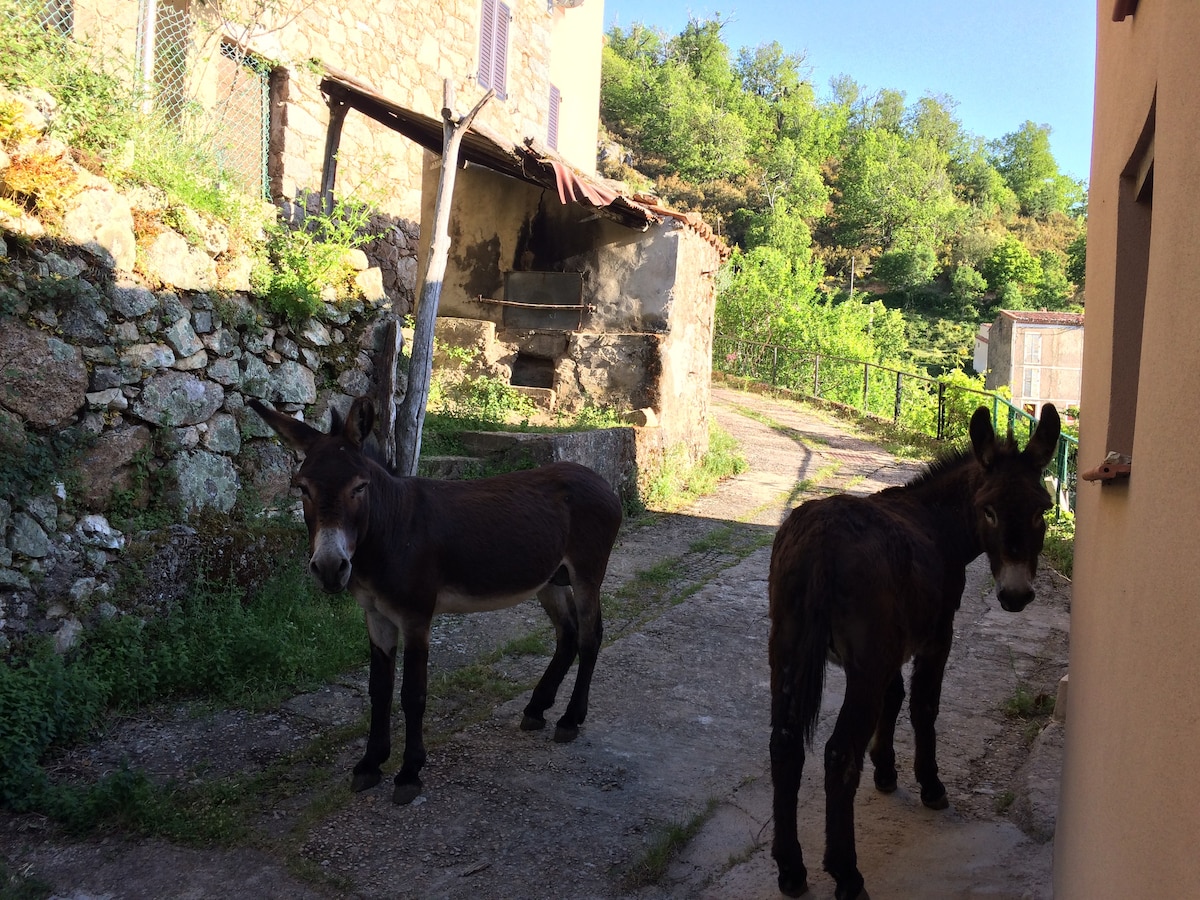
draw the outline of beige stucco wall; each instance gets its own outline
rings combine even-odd
[[[1080,470],[1099,464],[1109,448],[1113,360],[1130,351],[1129,331],[1113,328],[1118,252],[1116,210],[1122,172],[1129,163],[1151,106],[1155,102],[1153,217],[1142,337],[1131,476],[1125,484],[1080,484],[1072,620],[1067,742],[1055,848],[1055,898],[1200,897],[1200,769],[1193,763],[1200,734],[1200,580],[1196,514],[1200,506],[1200,486],[1194,476],[1197,423],[1200,419],[1200,322],[1193,299],[1200,272],[1200,66],[1195,65],[1200,29],[1193,0],[1142,0],[1132,18],[1112,23],[1113,0],[1099,0],[1095,135],[1090,182],[1087,313],[1080,457]]]
[[[989,330],[987,350],[988,370],[985,383],[988,390],[1006,386],[1012,391],[1012,402],[1019,407],[1032,403],[1039,409],[1045,402],[1053,402],[1060,411],[1081,404],[1081,373],[1084,333],[1082,328],[1070,326],[1033,324],[1016,321],[1002,314]],[[1024,394],[1024,381],[1027,368],[1025,342],[1030,335],[1039,335],[1041,340],[1041,362],[1035,366],[1040,371],[1040,387],[1035,396]]]

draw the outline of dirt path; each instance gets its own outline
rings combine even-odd
[[[808,411],[753,395],[714,387],[714,415],[741,442],[751,468],[682,514],[653,517],[624,529],[606,581],[606,638],[593,688],[589,719],[578,741],[566,746],[516,728],[527,692],[464,719],[451,700],[431,700],[425,793],[409,808],[390,803],[390,784],[353,796],[345,785],[364,738],[365,671],[292,701],[271,715],[230,712],[198,716],[185,708],[125,727],[74,762],[102,771],[123,758],[163,777],[205,777],[261,771],[287,753],[299,754],[295,784],[263,798],[249,848],[197,850],[116,838],[75,843],[30,818],[0,820],[0,857],[50,882],[61,898],[239,897],[584,898],[777,898],[770,850],[766,585],[770,538],[786,510],[805,498],[843,489],[863,494],[904,480],[914,469]],[[958,619],[939,723],[941,773],[950,793],[952,809],[935,814],[921,806],[911,776],[911,736],[904,717],[897,737],[902,786],[893,796],[878,795],[866,781],[858,800],[859,859],[874,899],[944,897],[1049,898],[1050,851],[1059,741],[1055,725],[1036,736],[1002,711],[1019,690],[1052,693],[1066,665],[1068,585],[1052,575],[1043,575],[1037,603],[1018,616],[1004,613],[987,597],[987,570],[974,566]],[[514,611],[444,619],[436,630],[431,665],[448,673],[544,625],[540,609],[529,603]],[[801,837],[810,861],[820,861],[823,814],[819,769],[809,766],[801,793]],[[532,685],[546,659],[506,654],[490,666],[499,675]],[[840,699],[841,682],[831,669],[818,746],[826,739]],[[673,826],[690,826],[673,861],[655,869],[656,852]],[[340,726],[351,736],[326,753],[304,753]],[[812,897],[832,896],[832,881],[814,871]]]

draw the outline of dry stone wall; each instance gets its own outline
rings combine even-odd
[[[16,636],[39,631],[52,632],[61,650],[76,641],[86,616],[113,606],[114,564],[138,536],[121,532],[113,521],[137,521],[139,510],[169,511],[177,529],[156,536],[160,544],[187,540],[189,517],[210,509],[225,514],[242,498],[271,500],[286,494],[294,461],[245,402],[255,397],[324,425],[330,408],[374,389],[374,360],[385,329],[397,314],[377,269],[358,253],[358,297],[327,304],[320,316],[300,322],[270,316],[247,293],[250,260],[231,249],[225,226],[184,210],[181,231],[155,220],[154,228],[134,230],[134,219],[148,220],[164,203],[149,190],[122,192],[106,180],[73,165],[77,186],[50,233],[39,217],[13,213],[14,203],[0,208],[0,650]],[[48,97],[26,97],[28,119],[36,123],[49,109]],[[68,162],[70,154],[42,137],[35,149]],[[10,159],[0,152],[0,187]],[[411,242],[392,233],[391,245]]]
[[[29,495],[21,484],[0,500],[0,645],[32,628],[75,634],[82,611],[94,609],[97,595],[106,599],[116,572],[110,568],[128,540],[109,520],[115,503],[134,508],[163,504],[183,518],[206,509],[229,512],[244,492],[267,501],[285,495],[294,461],[245,403],[251,396],[324,424],[330,407],[373,389],[373,359],[391,311],[358,303],[301,324],[270,320],[255,310],[246,295],[150,289],[132,274],[95,278],[93,269],[59,281],[50,272],[75,269],[76,251],[43,249],[0,239],[4,275],[0,289],[0,442],[11,460],[28,451],[27,443],[67,433],[81,449],[77,462],[63,465],[57,481]]]

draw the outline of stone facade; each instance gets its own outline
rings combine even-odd
[[[173,90],[159,83],[159,102],[178,93],[210,112],[233,141],[261,142],[261,122],[226,120],[221,112],[227,102],[231,74],[248,56],[266,62],[269,102],[266,107],[268,195],[290,212],[303,211],[320,189],[330,111],[317,85],[326,66],[369,84],[398,105],[439,119],[447,80],[463,113],[484,94],[480,81],[481,0],[439,0],[421,5],[402,0],[345,3],[322,0],[269,4],[248,0],[203,4],[160,0],[154,29],[138,28],[147,4],[124,2],[114,11],[107,0],[78,0],[73,6],[73,35],[91,42],[124,73],[146,67],[146,31],[157,33],[154,49],[157,79],[179,83]],[[512,15],[508,26],[506,96],[489,102],[476,122],[516,144],[528,140],[544,146],[549,141],[551,84],[559,90],[557,152],[581,172],[595,173],[603,18],[603,0],[571,5],[543,0],[507,0]],[[384,288],[399,313],[413,309],[417,274],[412,252],[419,232],[426,150],[365,116],[353,114],[347,118],[337,159],[336,196],[370,203],[382,213],[373,226],[378,237],[365,250],[382,271]]]

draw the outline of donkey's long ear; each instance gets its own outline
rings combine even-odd
[[[343,433],[343,437],[356,446],[361,447],[371,433],[375,419],[375,410],[374,405],[370,398],[363,396],[355,399],[352,404],[348,413]]]
[[[995,458],[996,446],[995,435],[991,421],[991,416],[986,407],[980,406],[972,416],[969,427],[969,432],[974,453],[981,466],[985,469],[990,468]]]
[[[1027,445],[1024,452],[1039,468],[1045,468],[1054,456],[1057,446],[1061,429],[1060,419],[1056,409],[1053,404],[1048,403],[1043,406],[1041,417],[1034,433]]]
[[[272,409],[256,399],[250,398],[247,403],[276,433],[292,449],[306,453],[314,442],[323,436],[320,432],[303,422]]]

